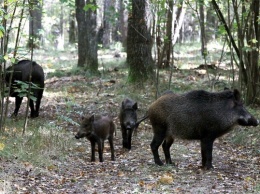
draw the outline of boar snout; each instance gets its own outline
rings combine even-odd
[[[250,126],[258,126],[259,124],[259,120],[252,117],[251,117],[248,122]]]
[[[85,136],[82,134],[77,133],[75,136],[76,139],[80,139],[81,138]]]
[[[133,121],[129,122],[126,122],[125,125],[126,129],[129,130],[136,128],[135,127],[135,122]]]
[[[255,117],[251,116],[247,118],[244,117],[240,117],[238,120],[238,124],[244,126],[258,126],[259,124],[259,120],[254,118]]]

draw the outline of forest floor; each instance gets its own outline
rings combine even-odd
[[[136,89],[136,87],[130,86],[126,83],[126,70],[120,68],[106,68],[103,72],[106,76],[96,77],[90,77],[79,75],[55,77],[46,77],[46,87],[42,101],[40,116],[35,119],[29,119],[25,137],[21,135],[21,129],[17,129],[18,123],[23,121],[25,109],[24,101],[17,118],[8,118],[7,133],[0,138],[0,193],[23,193],[27,194],[36,193],[74,193],[78,194],[89,193],[181,193],[260,193],[260,164],[259,141],[254,134],[259,128],[245,128],[239,127],[218,140],[214,143],[213,158],[214,170],[205,171],[200,169],[201,161],[199,142],[195,141],[176,140],[171,148],[171,153],[174,165],[158,166],[154,164],[150,146],[153,135],[150,123],[146,121],[140,125],[133,138],[131,151],[123,149],[119,121],[117,117],[122,100],[127,96],[137,101],[139,106],[138,117],[142,117],[151,103],[155,98],[155,85],[148,83],[142,88]],[[85,139],[76,140],[74,137],[80,122],[80,117],[86,113],[101,114],[111,114],[117,126],[117,132],[114,143],[115,147],[116,161],[110,161],[110,149],[108,143],[105,144],[103,163],[98,162],[98,157],[96,152],[96,162],[90,162],[90,143]],[[209,88],[209,83],[206,76],[202,76],[192,70],[185,71],[175,70],[173,74],[173,90],[179,92],[200,88]],[[166,89],[169,71],[165,70],[161,76],[161,86]],[[245,131],[250,133],[241,137],[241,141],[234,143],[234,139]],[[10,99],[10,114],[14,107],[13,99]],[[253,112],[260,116],[260,110],[256,108]],[[162,161],[164,157],[161,147],[159,151]]]

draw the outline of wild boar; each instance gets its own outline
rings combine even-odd
[[[38,88],[33,87],[32,86],[31,91],[34,97],[36,97],[36,105],[34,108],[34,103],[32,99],[30,99],[30,103],[29,103],[31,111],[31,118],[34,118],[39,116],[39,111],[44,89],[44,74],[43,69],[40,65],[33,61],[27,60],[22,60],[12,66],[8,67],[6,70],[6,75],[5,79],[6,83],[9,83],[10,77],[13,69],[13,73],[11,82],[10,95],[11,97],[15,97],[15,109],[13,113],[14,116],[17,116],[23,97],[20,97],[18,92],[15,91],[15,88],[19,88],[20,86],[14,81],[18,81],[29,82],[30,73],[30,69],[32,66],[31,75],[31,81],[35,86],[36,84]]]
[[[162,166],[163,164],[159,157],[158,149],[161,144],[165,155],[166,163],[168,164],[172,164],[170,153],[170,148],[173,143],[174,138],[178,138],[192,140],[200,140],[201,144],[202,168],[207,169],[213,168],[212,163],[212,157],[213,143],[215,139],[229,132],[237,125],[246,126],[257,126],[260,122],[246,110],[242,103],[239,91],[235,89],[234,91],[229,90],[213,93],[201,90],[192,91],[181,95],[171,94],[163,95],[150,105],[147,115],[149,118],[152,125],[154,136],[150,145],[154,158],[155,163]]]
[[[136,112],[138,108],[137,104],[138,103],[128,98],[127,98],[122,101],[122,102],[120,110],[119,117],[121,127],[122,137],[122,143],[123,147],[130,150],[131,148],[131,144],[133,131],[137,128],[136,124],[137,120],[137,114]]]
[[[76,140],[77,139],[85,137],[91,142],[91,162],[95,161],[95,144],[97,143],[98,145],[99,161],[103,163],[103,156],[104,140],[108,139],[110,145],[111,153],[111,160],[114,161],[115,159],[114,150],[113,139],[113,135],[116,129],[115,125],[112,120],[109,116],[102,116],[96,115],[98,116],[91,115],[90,117],[89,115],[84,118],[82,122],[79,130],[75,136]]]

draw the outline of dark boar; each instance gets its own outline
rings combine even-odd
[[[137,114],[136,112],[138,107],[137,106],[137,102],[135,102],[132,100],[128,98],[127,98],[123,100],[120,111],[119,118],[121,127],[122,137],[122,143],[124,148],[131,149],[131,144],[132,134],[133,132],[136,128]]]
[[[15,97],[15,109],[13,113],[14,116],[17,116],[23,97],[19,97],[18,93],[14,91],[15,88],[20,87],[14,82],[17,81],[29,82],[30,72],[30,67],[32,67],[31,76],[31,82],[39,87],[39,89],[34,88],[30,89],[33,94],[33,96],[37,98],[35,109],[33,100],[30,99],[30,103],[29,103],[31,111],[31,117],[34,118],[39,116],[39,110],[42,97],[44,88],[44,73],[42,67],[34,61],[32,62],[29,60],[22,60],[12,66],[8,67],[6,70],[6,75],[5,79],[7,83],[9,83],[11,72],[13,69],[13,74],[11,82],[10,95],[11,97]]]
[[[100,162],[103,162],[103,156],[104,140],[108,139],[110,145],[111,153],[111,160],[115,160],[114,152],[113,139],[113,134],[115,131],[115,125],[110,117],[106,116],[97,116],[91,115],[93,116],[88,116],[83,119],[82,123],[78,132],[75,137],[77,139],[85,137],[91,142],[91,161],[95,161],[95,146],[96,142],[98,144],[98,148],[99,158]]]
[[[153,154],[155,163],[162,166],[163,164],[159,157],[158,149],[161,144],[166,158],[166,163],[171,164],[172,162],[170,154],[170,149],[175,137],[190,140],[200,140],[201,144],[202,168],[207,169],[213,168],[212,163],[212,153],[214,140],[233,129],[236,125],[249,126],[256,126],[260,123],[246,110],[241,101],[239,91],[235,89],[234,91],[228,90],[217,93],[212,93],[201,90],[188,92],[188,93],[180,95],[172,94],[164,95],[151,104],[148,111],[148,116],[151,122],[153,128],[154,136],[150,146]]]

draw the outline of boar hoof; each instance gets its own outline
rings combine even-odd
[[[201,166],[201,169],[206,170],[211,170],[215,168],[211,165],[209,166]]]
[[[37,113],[33,113],[35,114],[31,114],[30,118],[31,116],[31,118],[35,118],[39,116],[39,114]]]
[[[17,113],[13,113],[12,115],[11,113],[11,117],[16,117],[17,115]]]
[[[163,166],[163,162],[159,160],[160,161],[155,161],[155,165],[156,164],[160,166]]]

